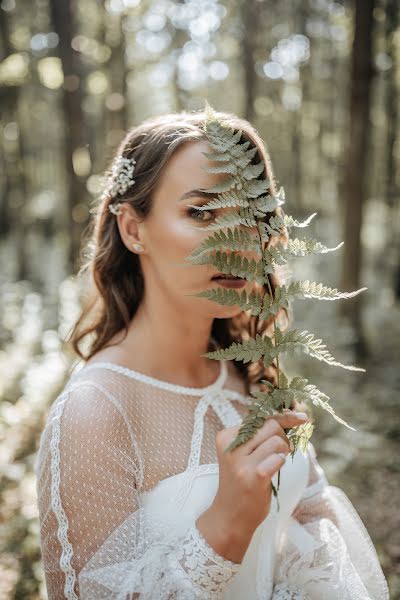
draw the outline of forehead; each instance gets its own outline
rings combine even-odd
[[[207,159],[203,153],[212,151],[206,140],[196,141],[186,142],[176,150],[166,164],[160,179],[157,192],[161,193],[166,192],[170,195],[174,195],[178,196],[194,188],[207,188],[212,186],[219,181],[226,178],[227,174],[213,174],[205,172],[205,168],[217,164]]]

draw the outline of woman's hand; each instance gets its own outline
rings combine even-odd
[[[216,447],[219,466],[219,485],[213,503],[196,521],[197,527],[216,552],[235,562],[241,562],[256,528],[266,518],[270,511],[272,490],[271,481],[273,476],[282,466],[290,450],[290,443],[283,429],[295,427],[307,421],[309,417],[304,413],[296,413],[287,409],[283,414],[277,414],[267,419],[253,438],[231,451],[223,452],[238,435],[239,426],[220,430],[216,436]]]

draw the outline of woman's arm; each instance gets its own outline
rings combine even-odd
[[[175,527],[164,520],[157,521],[150,519],[141,502],[141,492],[143,480],[143,462],[128,423],[117,401],[94,383],[81,383],[79,387],[70,390],[54,404],[41,440],[36,469],[42,555],[49,600],[91,600],[128,598],[170,600],[210,600],[218,597],[240,566],[218,554],[207,542],[192,521],[178,536]]]

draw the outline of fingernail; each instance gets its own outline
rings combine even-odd
[[[283,453],[277,453],[277,457],[278,455],[282,460],[286,461],[286,459],[287,455]]]
[[[308,419],[308,415],[306,413],[300,412],[294,412],[294,415],[301,419]]]

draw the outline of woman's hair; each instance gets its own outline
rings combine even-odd
[[[138,255],[129,251],[121,240],[116,218],[109,210],[109,205],[115,198],[102,196],[92,212],[94,217],[89,225],[89,236],[86,247],[85,260],[79,273],[89,272],[89,292],[85,298],[82,311],[67,340],[80,357],[87,360],[101,349],[107,346],[116,333],[123,331],[126,335],[128,326],[139,306],[144,294],[144,279]],[[135,183],[117,200],[129,203],[135,210],[139,218],[145,219],[152,210],[153,194],[160,180],[160,176],[172,155],[182,144],[206,139],[203,128],[205,121],[204,111],[164,115],[146,120],[140,125],[129,130],[114,154],[135,159]],[[223,319],[214,318],[211,335],[222,347],[254,337],[255,333],[273,333],[273,317],[265,321],[258,320],[250,311],[240,311],[237,316]],[[276,183],[268,150],[260,136],[249,122],[230,113],[216,112],[216,117],[233,129],[242,131],[241,142],[250,141],[251,147],[257,147],[258,151],[252,162],[257,163],[262,159],[265,163],[265,171],[258,177],[269,179],[271,195],[277,194]],[[277,364],[265,367],[261,359],[257,362],[244,363],[234,360],[235,367],[242,376],[249,394],[250,385],[263,378],[277,385]],[[289,324],[288,311],[282,309],[276,316],[282,330]],[[276,273],[268,277],[272,291],[281,283]],[[87,335],[91,341],[85,354],[80,347],[83,340],[88,341]],[[281,237],[275,237],[274,242],[286,240],[288,231],[284,230]],[[267,214],[283,215],[283,210],[279,206],[274,212]],[[265,293],[269,294],[269,287],[264,285]]]

